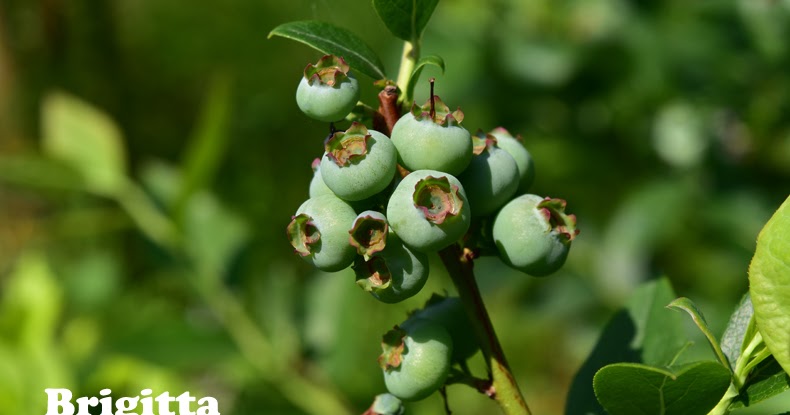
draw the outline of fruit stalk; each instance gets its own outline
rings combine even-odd
[[[523,397],[509,366],[490,319],[475,279],[471,252],[462,250],[456,243],[438,252],[442,261],[455,285],[462,303],[471,321],[482,352],[486,361],[492,380],[493,399],[499,404],[503,412],[507,415],[531,415],[531,411]]]

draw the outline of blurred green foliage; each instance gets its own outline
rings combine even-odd
[[[0,5],[0,385],[0,414],[43,414],[46,387],[70,387],[80,397],[108,387],[118,396],[135,396],[144,388],[218,398],[223,414],[302,414],[332,399],[359,414],[384,387],[377,361],[380,336],[436,291],[451,290],[450,279],[437,270],[420,296],[395,306],[382,305],[357,288],[349,271],[323,275],[293,256],[284,234],[285,224],[307,194],[312,158],[319,156],[327,127],[300,114],[293,97],[303,67],[318,57],[314,51],[283,39],[265,40],[270,29],[288,20],[321,19],[351,29],[377,50],[394,79],[401,46],[385,29],[368,3],[348,0],[183,2],[171,0],[71,1],[4,0]],[[790,2],[786,0],[681,1],[553,0],[441,1],[426,30],[422,53],[442,55],[448,70],[426,67],[425,75],[437,77],[437,92],[447,104],[464,108],[466,128],[489,130],[500,125],[522,135],[538,166],[534,193],[567,199],[582,231],[562,272],[544,280],[526,277],[487,257],[478,261],[477,272],[492,319],[534,413],[562,413],[573,376],[593,346],[604,322],[641,282],[666,274],[679,294],[693,299],[705,312],[714,333],[720,333],[747,284],[746,273],[758,231],[790,191]],[[495,405],[462,385],[447,389],[454,414],[493,413]],[[408,406],[413,414],[440,412],[439,396]],[[365,102],[376,103],[372,79],[360,76]],[[426,81],[416,86],[417,101],[428,98]],[[701,337],[691,353],[710,353]],[[472,361],[472,371],[483,370],[479,356]]]

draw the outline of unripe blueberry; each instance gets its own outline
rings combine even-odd
[[[339,197],[348,201],[358,201],[368,198],[385,189],[391,182],[396,172],[397,162],[397,152],[390,139],[380,132],[369,130],[362,124],[354,122],[345,132],[338,132],[332,135],[325,143],[326,152],[321,162],[320,170],[324,183]]]
[[[496,216],[493,227],[493,238],[503,261],[512,267],[533,276],[546,276],[558,270],[565,262],[572,241],[578,233],[575,216],[564,214],[566,202],[560,199],[543,198],[532,194],[527,194],[514,199],[504,206]]]
[[[332,122],[341,120],[349,114],[359,100],[360,91],[357,81],[349,71],[349,67],[341,57],[326,55],[319,60],[315,65],[309,65],[305,68],[304,75],[299,84],[296,94],[296,100],[299,107],[305,114],[314,119],[326,122]]]
[[[323,180],[320,168],[321,158],[317,158],[312,162],[313,176],[309,185],[309,198],[315,197],[321,195],[328,195],[337,196],[326,185]]]
[[[534,162],[531,155],[525,147],[521,135],[514,137],[504,128],[498,127],[493,130],[489,133],[497,139],[497,145],[502,149],[508,152],[516,162],[520,179],[517,193],[522,194],[527,192],[534,181],[535,177],[535,169]]]
[[[369,409],[361,415],[403,415],[405,412],[405,408],[400,399],[389,393],[384,393],[376,396],[374,401]]]
[[[421,252],[433,252],[448,246],[461,238],[469,229],[471,218],[471,212],[463,186],[453,175],[431,170],[417,170],[407,175],[397,186],[390,197],[387,209],[387,216],[390,226],[403,242]]]
[[[461,362],[467,360],[479,350],[479,345],[473,331],[472,325],[462,303],[458,297],[445,297],[437,294],[433,294],[426,304],[423,309],[415,311],[402,326],[407,327],[415,321],[420,319],[424,319],[432,321],[441,325],[447,330],[451,337],[453,344],[452,362]]]
[[[470,163],[472,156],[472,142],[470,133],[460,125],[463,119],[463,114],[460,109],[450,114],[449,108],[435,95],[432,113],[430,101],[421,107],[414,104],[411,111],[400,118],[393,127],[391,135],[392,141],[398,152],[399,162],[409,170],[416,170],[425,169],[442,171],[454,175],[460,174]]]
[[[420,320],[406,327],[396,327],[384,335],[382,342],[383,353],[379,358],[379,363],[383,370],[385,384],[389,392],[399,398],[406,401],[414,401],[424,399],[442,386],[447,378],[450,370],[453,345],[450,336],[442,326],[429,320]]]
[[[519,184],[518,168],[514,159],[509,153],[497,146],[496,139],[492,136],[487,136],[481,133],[473,138],[475,143],[474,151],[475,155],[467,168],[458,178],[463,185],[469,200],[472,214],[477,217],[487,215],[494,212],[504,205],[515,194]]]
[[[356,254],[354,247],[349,243],[349,236],[348,232],[356,216],[352,207],[342,200],[333,195],[321,195],[309,199],[300,206],[288,226],[287,231],[290,243],[301,257],[323,271],[332,272],[342,270],[351,264]]]
[[[370,292],[373,297],[385,303],[396,303],[416,295],[426,283],[429,275],[429,261],[426,254],[416,251],[403,244],[395,233],[390,232],[383,250],[374,254],[368,259],[358,255],[353,266],[356,276],[356,283],[366,291]]]

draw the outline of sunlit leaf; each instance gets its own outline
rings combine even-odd
[[[766,345],[785,372],[790,373],[790,198],[788,198],[768,222],[759,234],[756,251],[749,268],[750,291],[757,325]]]
[[[44,99],[42,118],[43,148],[47,155],[67,163],[80,173],[88,190],[107,195],[116,194],[123,186],[126,179],[126,157],[120,130],[116,125],[104,112],[77,98],[63,93],[56,92],[49,95]]]
[[[342,57],[353,69],[374,79],[382,79],[386,77],[383,65],[377,54],[358,36],[346,29],[328,23],[317,21],[297,21],[279,25],[270,32],[268,37],[278,36],[294,40],[305,44],[323,53]]]
[[[438,0],[373,0],[373,6],[380,18],[393,35],[405,41],[418,41],[433,12],[438,4]]]
[[[716,405],[727,390],[730,383],[730,370],[715,361],[695,362],[678,368],[668,369],[633,363],[619,363],[604,367],[595,375],[594,382],[595,393],[599,401],[610,415],[705,415]]]

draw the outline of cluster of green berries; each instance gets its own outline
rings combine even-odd
[[[324,141],[324,155],[313,163],[314,175],[309,188],[309,197],[297,210],[286,230],[296,253],[319,269],[332,272],[352,266],[359,286],[384,303],[395,303],[418,294],[429,276],[429,255],[459,242],[472,250],[488,245],[508,265],[535,277],[551,274],[563,265],[576,231],[574,215],[565,214],[565,201],[527,194],[535,175],[534,162],[521,140],[501,128],[472,135],[461,124],[465,115],[459,110],[453,111],[432,93],[424,106],[413,105],[393,126],[390,136],[354,121],[345,131],[335,131]],[[452,363],[468,358],[478,347],[462,347],[456,337],[468,338],[468,328],[451,328],[465,314],[457,299],[437,300],[385,335],[382,365],[388,390],[402,400],[422,399],[443,384]],[[316,64],[307,66],[296,93],[297,104],[308,117],[327,122],[343,121],[354,108],[359,98],[359,85],[342,58],[326,55]]]

